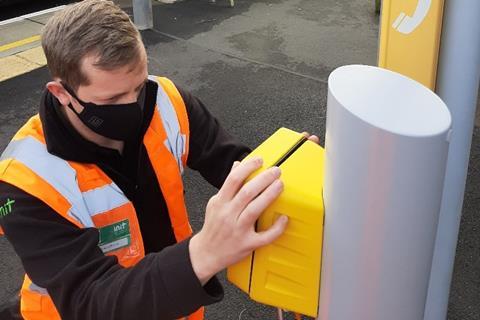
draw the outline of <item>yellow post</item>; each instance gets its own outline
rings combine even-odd
[[[443,15],[444,0],[383,0],[380,37],[379,56],[379,66],[405,75],[423,84],[433,90],[435,90],[439,49]]]

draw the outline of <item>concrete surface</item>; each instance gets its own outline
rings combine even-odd
[[[19,52],[32,48],[36,47],[40,45],[40,40],[33,41],[22,45],[17,43],[25,39],[34,38],[32,37],[40,35],[40,29],[41,25],[39,23],[27,20],[15,22],[7,25],[0,25],[0,58],[10,56]]]
[[[27,50],[16,53],[16,54],[4,57],[0,57],[0,81],[6,80],[11,78],[33,70],[46,65],[46,59],[43,53],[42,48],[37,46]]]
[[[221,0],[214,3],[204,0],[190,0],[169,5],[156,3],[154,7],[155,29],[143,33],[149,57],[150,73],[168,76],[181,86],[190,90],[202,100],[230,132],[254,148],[280,126],[317,133],[323,142],[325,126],[326,80],[330,72],[338,66],[352,63],[375,64],[377,52],[378,18],[374,13],[373,1],[355,0],[236,0],[234,8],[228,8],[230,2]],[[480,210],[480,129],[476,127],[474,136],[464,208],[449,309],[449,320],[480,320],[480,219],[476,213]],[[15,131],[37,110],[42,88],[50,77],[45,67],[0,83],[0,96],[4,99],[0,109],[0,150],[4,148]],[[253,302],[237,289],[225,282],[226,297],[222,302],[207,308],[207,319],[276,319],[275,310]],[[215,190],[202,180],[198,174],[188,171],[185,180],[189,211],[196,231],[201,227],[206,203]],[[22,270],[18,260],[4,238],[0,240],[0,304],[18,289]],[[120,0],[122,5],[128,6],[130,1]]]

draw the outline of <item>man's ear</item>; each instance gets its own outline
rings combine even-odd
[[[69,94],[65,89],[59,82],[55,81],[51,81],[46,84],[46,86],[47,90],[53,95],[57,98],[62,105],[66,106],[70,104],[71,98]]]

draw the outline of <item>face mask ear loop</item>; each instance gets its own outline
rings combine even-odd
[[[71,110],[78,116],[80,115],[80,113],[76,111],[72,104],[70,103],[66,106]]]
[[[75,99],[83,106],[84,103],[78,98],[71,88],[71,87],[62,81],[60,81],[60,83],[69,94]],[[71,102],[66,106],[70,109],[78,116],[80,113],[76,111]]]

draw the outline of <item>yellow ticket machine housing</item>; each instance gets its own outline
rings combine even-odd
[[[250,178],[273,166],[279,166],[282,171],[281,179],[284,184],[284,192],[266,209],[257,222],[257,231],[267,230],[281,214],[289,217],[289,222],[285,233],[271,244],[256,250],[244,260],[228,268],[227,273],[228,280],[247,293],[253,300],[266,304],[313,317],[317,317],[319,296],[322,248],[324,215],[323,197],[324,149],[317,144],[306,139],[303,135],[282,127],[264,142],[247,157],[260,156],[265,160],[263,166],[253,174]]]

